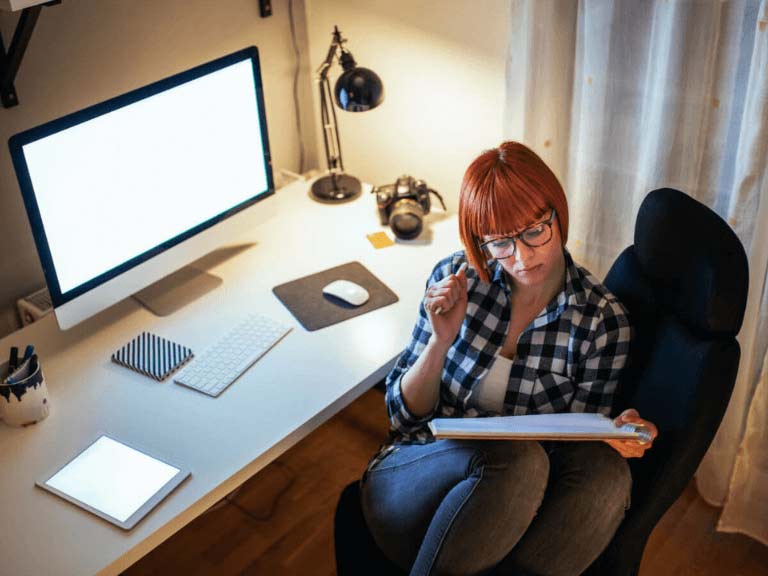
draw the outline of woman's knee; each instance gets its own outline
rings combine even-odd
[[[507,441],[486,441],[479,446],[484,458],[484,463],[498,465],[513,464],[523,467],[532,473],[548,473],[549,459],[547,454],[538,441],[515,441],[509,440]]]
[[[447,494],[462,482],[471,482],[470,477],[476,473],[476,462],[483,458],[481,452],[468,443],[453,441],[440,441],[427,445],[402,445],[366,474],[361,485],[361,501],[364,517],[375,542],[390,559],[404,568],[412,562],[434,514]]]
[[[615,504],[621,514],[628,508],[631,494],[632,482],[631,473],[626,459],[615,450],[605,443],[597,443],[593,463],[593,472],[591,480],[593,490],[610,495],[609,499]]]
[[[626,459],[607,444],[600,442],[590,442],[566,447],[566,458],[559,457],[556,466],[564,472],[560,481],[564,481],[575,486],[587,497],[600,504],[606,514],[623,516],[625,510],[629,507],[632,485],[631,473]]]
[[[477,459],[475,465],[482,467],[485,481],[491,481],[499,486],[494,486],[500,496],[519,496],[518,492],[522,492],[535,502],[533,506],[537,507],[543,497],[549,475],[549,459],[547,453],[537,441],[492,441],[481,447],[481,457]]]

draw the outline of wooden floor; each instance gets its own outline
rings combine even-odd
[[[124,576],[167,575],[171,574],[228,576],[233,575],[316,575],[335,575],[332,522],[336,502],[342,487],[360,476],[369,458],[386,435],[387,423],[382,394],[373,389],[246,483],[236,492],[204,514],[126,571]],[[768,576],[768,548],[744,536],[714,532],[717,510],[705,504],[691,485],[657,526],[648,543],[641,568],[641,576]]]

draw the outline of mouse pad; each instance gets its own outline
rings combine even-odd
[[[278,298],[291,312],[307,331],[317,330],[397,302],[398,296],[360,263],[354,261],[274,287],[273,291]],[[363,287],[369,292],[370,298],[365,304],[357,307],[323,294],[322,289],[331,282],[341,279],[351,281]]]

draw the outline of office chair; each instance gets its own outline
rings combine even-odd
[[[634,244],[621,253],[606,276],[605,284],[629,309],[634,331],[629,363],[623,375],[614,413],[634,406],[642,416],[658,425],[659,437],[643,458],[628,460],[633,478],[632,504],[608,547],[587,570],[584,576],[632,576],[638,574],[644,547],[654,526],[687,486],[717,431],[731,395],[738,368],[740,349],[735,338],[744,317],[748,286],[747,257],[737,236],[715,212],[679,191],[667,188],[651,191],[640,205],[635,227]],[[362,516],[358,483],[352,483],[342,492],[335,515],[335,538],[338,576],[361,574],[378,576],[403,574],[376,546]],[[491,574],[520,576],[526,573],[504,561]]]

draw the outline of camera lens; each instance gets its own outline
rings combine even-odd
[[[395,203],[390,216],[389,223],[395,235],[399,238],[407,240],[415,238],[422,232],[424,212],[422,206],[417,202],[411,199],[400,199]]]

